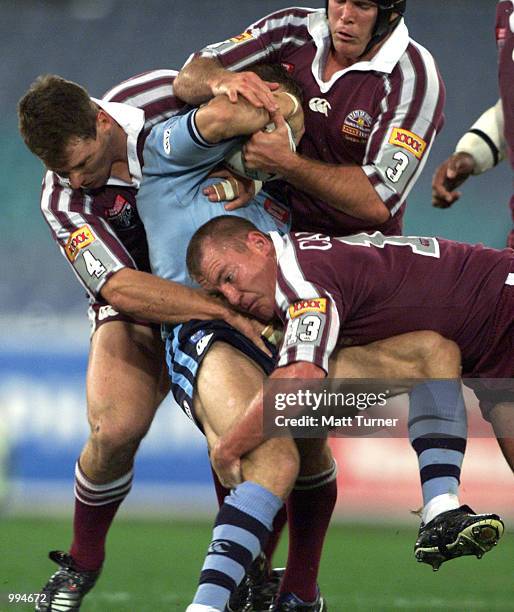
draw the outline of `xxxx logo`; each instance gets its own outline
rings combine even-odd
[[[426,148],[426,142],[420,137],[414,133],[404,129],[398,128],[393,128],[391,135],[388,143],[402,147],[412,153],[416,158],[421,159]]]
[[[92,243],[95,239],[95,238],[89,227],[86,224],[71,234],[65,246],[66,253],[70,261],[75,261],[81,249]]]
[[[315,312],[326,313],[326,298],[313,298],[296,302],[289,307],[289,312],[291,319],[295,318],[305,313],[310,312]]]

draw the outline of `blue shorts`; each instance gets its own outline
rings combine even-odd
[[[202,362],[210,347],[217,341],[222,341],[232,346],[253,360],[267,375],[271,373],[275,367],[275,347],[269,344],[269,348],[273,351],[273,357],[268,356],[244,335],[222,320],[193,320],[186,323],[177,325],[170,329],[166,341],[166,360],[171,381],[171,390],[175,400],[189,418],[203,431],[201,426],[194,413],[194,397],[197,373]]]

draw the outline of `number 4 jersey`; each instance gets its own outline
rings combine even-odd
[[[421,330],[432,330],[457,343],[461,349],[464,373],[494,377],[514,375],[514,354],[512,350],[512,339],[514,324],[514,252],[509,249],[500,251],[479,245],[474,246],[435,238],[386,236],[378,232],[337,238],[305,232],[297,232],[283,237],[271,232],[278,260],[277,286],[275,296],[277,313],[286,327],[278,365],[283,366],[295,361],[312,362],[327,371],[329,357],[335,348],[353,345],[362,345],[404,333]],[[511,351],[505,349],[505,342],[510,342]],[[501,371],[494,368],[501,363]]]

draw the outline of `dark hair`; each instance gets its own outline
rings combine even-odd
[[[303,93],[299,84],[283,65],[279,64],[266,64],[262,63],[250,67],[246,70],[256,73],[262,80],[273,82],[276,82],[282,85],[287,92],[292,94],[297,97],[301,103],[303,99]]]
[[[49,168],[57,169],[65,165],[66,161],[65,149],[74,138],[96,138],[96,120],[98,108],[85,89],[77,84],[56,75],[41,75],[18,102],[19,130],[27,147]]]
[[[221,215],[210,220],[199,228],[192,237],[189,243],[186,256],[186,263],[190,276],[194,279],[198,279],[200,276],[204,242],[208,239],[214,240],[216,244],[222,244],[241,252],[246,251],[246,238],[249,233],[253,231],[260,231],[251,221],[235,215]]]

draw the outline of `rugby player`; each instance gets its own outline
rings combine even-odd
[[[293,483],[289,481],[292,458],[290,454],[280,481],[281,489],[269,478],[275,475],[277,460],[275,447],[265,447],[267,452],[245,457],[243,464],[244,483],[226,501],[217,517],[215,534],[191,610],[224,609],[227,599],[257,551],[248,541],[264,543],[271,520],[269,499],[275,500],[270,509],[276,509],[294,484],[295,489],[288,499],[288,513],[291,525],[291,547],[283,588],[276,610],[323,610],[325,604],[317,589],[316,579],[324,536],[335,501],[335,467],[324,441],[315,441],[308,446],[303,443],[300,477]],[[204,220],[221,215],[223,210],[205,200],[202,190],[214,180],[206,175],[243,143],[233,136],[252,133],[270,121],[269,112],[254,107],[242,99],[232,105],[225,95],[220,95],[198,109],[190,109],[154,127],[145,144],[143,180],[138,196],[138,209],[146,229],[153,273],[171,280],[190,284],[185,268],[185,254],[188,240]],[[261,384],[264,374],[273,368],[272,363],[223,321],[190,322],[168,330],[167,357],[175,400],[205,433],[210,447],[241,412]],[[233,213],[237,217],[254,219],[260,227],[287,228],[288,210],[262,191],[247,207]],[[351,370],[351,359],[359,349],[349,350],[335,365],[341,375],[351,375],[360,368],[361,375],[381,375],[377,370],[362,370],[363,352]],[[267,80],[283,84],[290,93],[297,93],[286,73],[275,66],[258,66],[254,69]],[[274,95],[294,125],[295,115],[302,112],[296,102],[277,90]],[[249,371],[248,355],[255,362]],[[256,529],[253,539],[247,532]],[[294,131],[302,132],[298,122]],[[460,363],[456,358],[456,376]],[[226,542],[236,542],[234,548]]]
[[[268,187],[269,193],[284,192],[292,209],[292,230],[316,231],[339,235],[378,230],[386,234],[400,234],[407,196],[424,167],[434,139],[443,124],[444,87],[434,60],[429,51],[410,38],[403,17],[407,4],[405,0],[328,0],[325,11],[294,7],[275,12],[254,23],[239,36],[205,48],[181,70],[175,83],[177,95],[189,102],[198,103],[216,93],[226,93],[233,101],[240,95],[273,111],[269,85],[246,71],[249,66],[263,60],[283,63],[299,83],[304,94],[305,134],[296,152],[289,149],[285,127],[280,124],[274,132],[256,134],[245,146],[246,166],[281,175],[287,182],[276,182]],[[456,496],[466,437],[465,410],[455,411],[455,434],[460,440],[449,463],[437,447],[427,448],[427,440],[433,441],[431,419],[418,419],[425,424],[410,432],[413,447],[418,457],[423,493],[423,521],[431,520],[436,514],[459,506]],[[430,408],[415,401],[411,406],[412,415],[429,417]]]
[[[152,125],[176,114],[184,105],[173,94],[174,70],[156,70],[132,78],[111,89],[102,99],[92,99],[82,87],[56,76],[49,75],[39,78],[20,100],[18,110],[21,134],[30,150],[42,160],[48,170],[43,179],[41,209],[56,243],[90,297],[91,343],[87,377],[87,404],[90,435],[76,464],[73,539],[69,553],[51,551],[50,556],[60,567],[43,588],[47,601],[40,601],[37,610],[49,610],[58,605],[60,610],[78,610],[84,596],[97,581],[104,559],[107,533],[117,511],[132,486],[134,455],[169,387],[165,373],[164,353],[158,323],[213,318],[222,318],[259,343],[259,334],[250,322],[219,301],[190,288],[151,275],[144,229],[137,210],[136,196],[142,177],[142,147]]]
[[[514,160],[514,110],[512,102],[514,98],[514,64],[513,60],[514,44],[514,3],[510,0],[502,0],[497,4],[496,17],[496,37],[498,50],[500,98],[494,106],[485,111],[457,143],[454,154],[441,164],[435,172],[432,185],[433,195],[432,201],[434,206],[440,208],[449,208],[460,198],[461,194],[457,189],[472,175],[477,175],[487,171],[496,166],[499,162],[508,157],[513,168]],[[514,248],[514,229],[510,230],[507,242],[509,247]],[[514,222],[514,194],[510,201],[511,214]],[[510,461],[510,466],[514,471],[514,464]]]
[[[189,271],[207,290],[223,294],[232,305],[266,322],[278,315],[286,328],[273,378],[324,378],[328,371],[328,360],[335,349],[351,344],[364,345],[393,335],[428,329],[442,334],[457,344],[461,352],[464,377],[510,379],[510,387],[492,393],[488,380],[472,382],[485,419],[502,419],[506,427],[513,408],[514,353],[512,349],[514,318],[514,253],[510,248],[502,251],[432,238],[385,236],[378,232],[334,238],[318,233],[300,232],[282,236],[272,232],[270,236],[257,230],[250,222],[233,217],[222,216],[209,222],[196,232],[188,248],[187,259]],[[496,514],[475,515],[469,507],[464,506],[441,513],[421,527],[415,549],[416,557],[437,567],[445,560],[467,554],[482,555],[494,546],[503,533],[503,523]],[[222,481],[230,483],[237,477],[240,458],[262,441],[263,393],[261,389],[253,399],[246,412],[220,439],[211,453],[211,460]],[[312,299],[320,303],[296,316],[294,307]],[[425,394],[424,385],[416,385],[411,394]],[[503,435],[513,435],[504,427]]]
[[[373,230],[391,234],[400,234],[406,198],[425,164],[435,135],[442,128],[445,91],[434,60],[429,52],[410,38],[402,16],[406,7],[406,0],[329,0],[326,11],[292,7],[275,12],[254,23],[238,36],[205,48],[180,71],[175,83],[176,94],[189,103],[198,104],[218,93],[225,93],[234,101],[240,94],[255,104],[274,110],[268,85],[245,70],[257,62],[283,63],[300,85],[304,94],[305,134],[296,153],[290,151],[284,131],[279,129],[269,134],[256,134],[245,149],[246,165],[279,174],[286,179],[288,200],[293,212],[293,229],[341,234]]]

